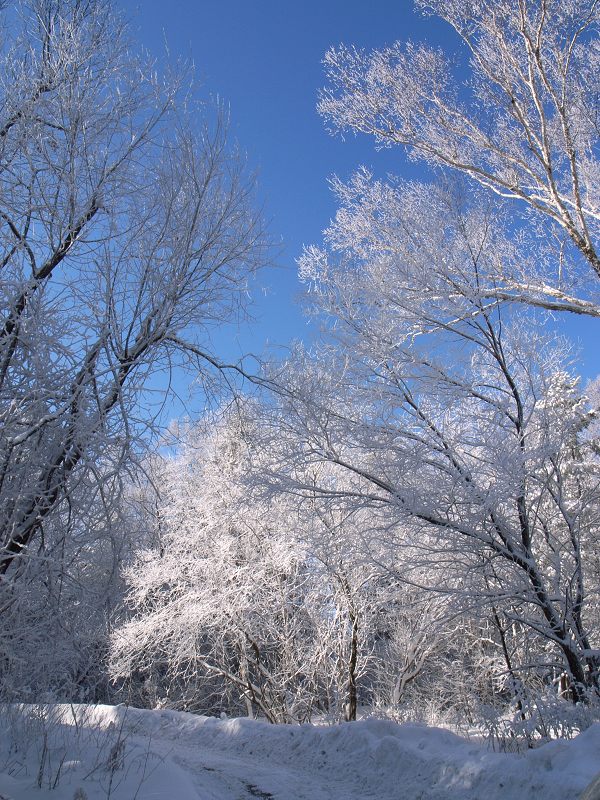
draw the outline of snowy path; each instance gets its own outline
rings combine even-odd
[[[276,729],[270,726],[245,720],[216,723],[221,729],[226,726],[231,729],[260,726],[263,737],[256,737],[256,753],[251,740],[236,741],[235,732],[230,746],[223,742],[223,736],[217,736],[213,741],[201,730],[182,732],[179,726],[174,729],[168,722],[161,727],[160,738],[152,748],[170,759],[190,776],[201,800],[297,800],[351,800],[356,797],[362,800],[382,800],[381,790],[375,786],[372,791],[361,789],[358,795],[355,777],[344,778],[336,767],[328,764],[327,751],[323,748],[318,754],[321,759],[309,767],[301,756],[295,766],[293,739],[297,738],[299,746],[305,737],[295,735],[302,729],[289,727]],[[282,764],[280,749],[274,747],[271,753],[265,753],[260,739],[276,731],[288,740],[289,746]],[[243,756],[237,752],[238,746],[243,748]],[[196,740],[195,744],[189,744],[189,739]]]
[[[188,747],[180,749],[173,761],[191,774],[200,800],[222,800],[227,797],[233,800],[295,800],[348,800],[355,797],[355,787],[349,781],[340,781],[339,777],[332,780],[322,774],[312,775],[303,770],[299,771],[278,765],[260,764],[250,758],[221,755],[208,749],[196,751]],[[361,800],[380,800],[381,795],[360,793]]]

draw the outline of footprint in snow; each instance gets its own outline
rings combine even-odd
[[[273,795],[270,793],[262,790],[258,787],[250,783],[245,782],[244,785],[252,797],[258,798],[261,800],[275,800]]]

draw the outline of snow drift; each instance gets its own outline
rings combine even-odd
[[[445,730],[414,724],[399,725],[389,721],[368,720],[331,726],[275,726],[247,719],[222,720],[166,710],[146,711],[118,706],[54,706],[48,722],[36,731],[26,708],[10,715],[11,732],[6,717],[0,729],[0,795],[9,800],[58,800],[225,800],[400,800],[564,800],[579,797],[600,770],[600,724],[593,726],[571,741],[558,740],[521,754],[493,753],[486,747]],[[28,730],[36,736],[26,741]]]

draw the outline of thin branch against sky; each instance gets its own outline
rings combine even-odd
[[[324,84],[322,58],[328,47],[343,43],[370,50],[400,40],[424,41],[443,50],[467,81],[466,56],[454,31],[438,19],[421,15],[410,0],[381,0],[375,3],[308,0],[300,5],[267,0],[251,4],[238,0],[222,3],[191,0],[176,0],[167,7],[159,0],[118,0],[145,47],[164,64],[182,59],[193,62],[199,82],[199,95],[217,95],[230,105],[233,132],[248,155],[249,166],[258,170],[260,191],[274,242],[278,243],[277,268],[260,273],[254,286],[255,319],[214,333],[220,349],[229,359],[286,345],[293,339],[312,340],[315,331],[302,312],[297,296],[304,290],[297,277],[296,261],[305,245],[319,241],[337,207],[327,181],[335,174],[346,180],[359,165],[366,165],[378,178],[391,174],[420,179],[426,175],[423,166],[408,160],[400,148],[376,150],[368,137],[331,137],[316,110],[318,91]],[[595,346],[598,326],[596,320],[563,316],[556,323],[582,349],[581,372],[586,381],[600,372],[600,357]]]

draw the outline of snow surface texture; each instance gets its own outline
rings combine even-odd
[[[595,725],[571,741],[556,741],[522,754],[499,754],[438,728],[373,720],[330,726],[275,726],[246,719],[221,720],[170,711],[145,711],[118,706],[78,707],[59,706],[51,723],[37,730],[37,742],[26,755],[9,751],[15,734],[8,735],[7,720],[0,721],[0,798],[11,800],[106,800],[354,800],[563,800],[578,798],[600,770],[600,724]],[[18,736],[33,735],[32,721],[27,720]],[[15,713],[10,724],[15,727]]]

